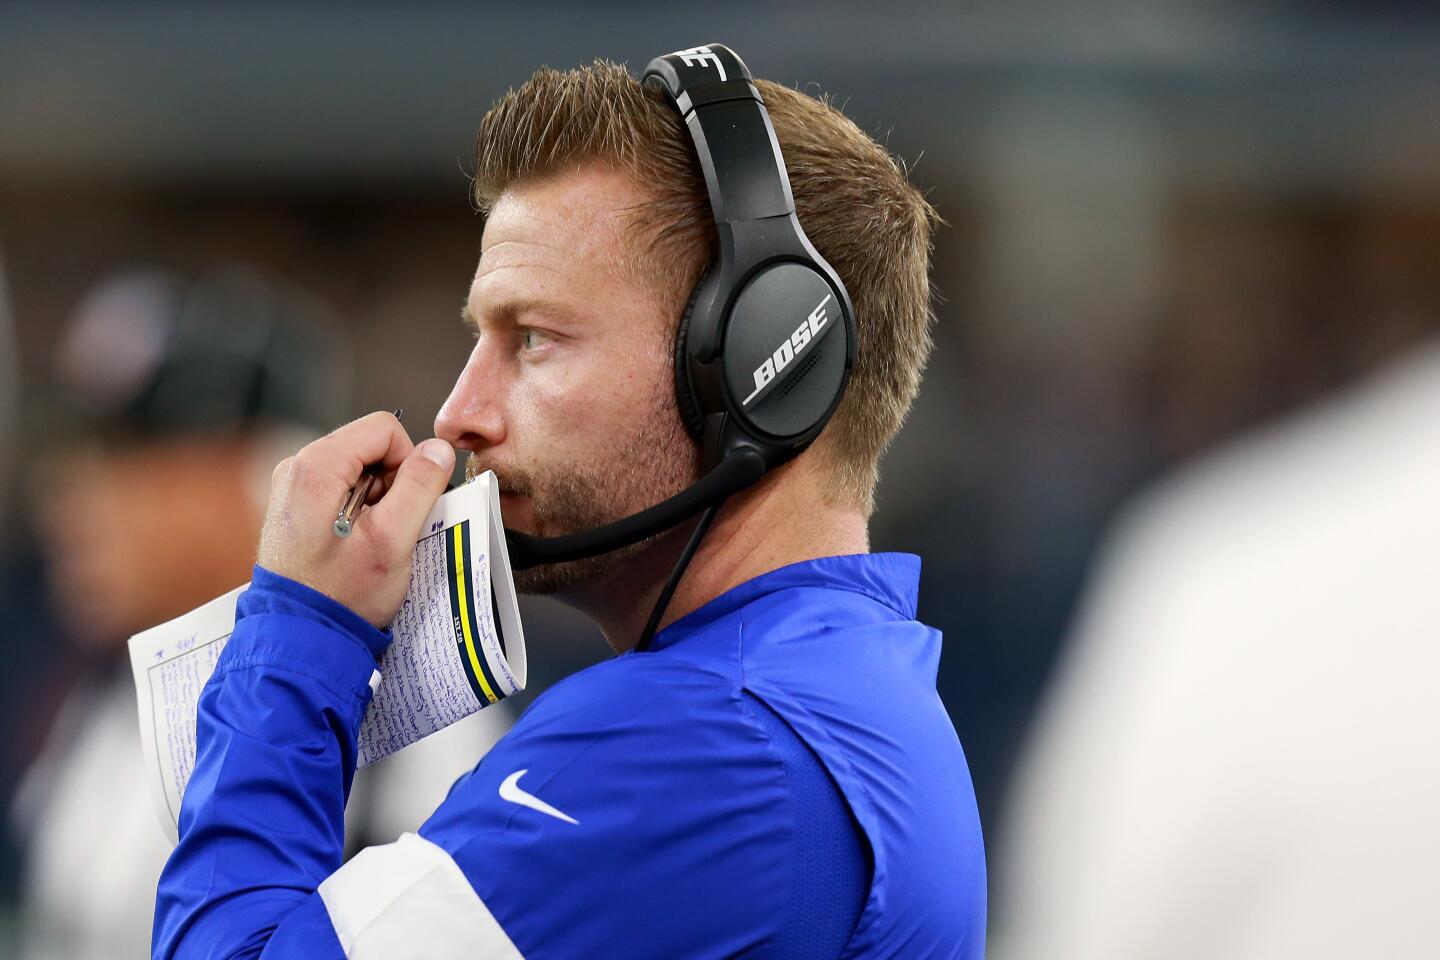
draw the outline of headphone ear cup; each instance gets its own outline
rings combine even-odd
[[[699,440],[703,438],[703,416],[691,385],[688,364],[687,341],[693,313],[699,296],[715,267],[713,262],[705,268],[690,295],[680,320],[675,339],[674,363],[675,367],[675,389],[678,409],[692,436]]]

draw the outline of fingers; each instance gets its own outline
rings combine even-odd
[[[416,447],[392,414],[378,412],[346,425],[281,463],[273,473],[271,498],[256,560],[262,566],[321,591],[380,627],[390,622],[402,602],[409,582],[410,562],[423,522],[448,483],[455,464],[455,452],[443,441],[432,439]],[[336,512],[349,490],[369,467],[376,476],[351,536],[341,541],[332,533]]]
[[[395,470],[385,473],[376,473],[375,478],[369,489],[365,501],[365,507],[372,507],[382,499],[393,483],[395,475]],[[363,476],[358,483],[364,483]]]
[[[360,478],[362,472],[373,465],[382,474],[394,471],[413,449],[413,444],[398,420],[388,412],[376,412],[345,425],[309,445],[278,467],[272,480],[272,490],[283,480],[288,483],[291,493],[303,504],[334,510]],[[375,483],[374,488],[383,492],[383,484]],[[380,495],[372,490],[372,498]]]
[[[455,452],[445,441],[431,438],[416,446],[400,465],[386,493],[368,513],[368,521],[382,540],[413,548],[426,518],[447,486],[455,464]]]
[[[396,469],[413,450],[413,444],[399,420],[390,412],[375,412],[345,425],[311,444],[300,456],[310,455],[320,464],[333,468],[347,487],[353,485],[365,469],[374,465],[379,472],[387,473]]]

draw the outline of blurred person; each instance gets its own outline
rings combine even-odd
[[[1440,654],[1440,341],[1289,421],[1262,429],[1178,476],[1135,506],[1114,532],[1031,742],[1006,823],[994,946],[1000,960],[1214,960],[1274,960],[1379,957],[1395,960],[1436,956],[1433,905],[1440,886],[1440,702],[1434,691]]]
[[[87,646],[88,675],[68,698],[16,801],[15,821],[28,853],[23,893],[23,948],[28,958],[134,958],[148,953],[155,885],[170,847],[160,829],[141,761],[135,697],[124,641],[131,635],[189,610],[247,580],[273,466],[341,418],[348,399],[348,345],[318,300],[289,282],[245,267],[217,267],[192,276],[155,268],[126,271],[101,282],[79,305],[59,340],[46,428],[49,440],[31,484],[53,603],[69,634]],[[389,840],[416,826],[453,780],[504,730],[503,709],[480,716],[365,772],[358,785],[353,834]]]
[[[429,439],[416,444],[389,414],[371,414],[308,446],[279,467],[252,581],[239,600],[236,629],[199,704],[196,769],[185,794],[179,844],[161,879],[153,956],[356,958],[842,956],[976,959],[984,955],[985,873],[979,820],[965,758],[935,686],[941,636],[915,619],[919,558],[868,552],[879,461],[915,397],[930,348],[929,260],[935,213],[890,154],[829,103],[751,76],[731,51],[714,44],[666,55],[651,65],[663,93],[613,63],[538,72],[487,112],[478,139],[476,199],[488,215],[464,315],[477,340]],[[495,469],[519,567],[519,589],[552,594],[594,620],[617,655],[548,689],[416,833],[341,863],[344,809],[359,723],[390,620],[403,595],[417,531],[455,464],[455,447],[470,454],[469,472]],[[388,488],[343,543],[328,532],[336,503],[368,463],[382,466]],[[734,383],[705,376],[705,346],[723,339]],[[698,492],[739,465],[746,471],[728,499]],[[552,538],[574,534],[596,550],[562,550]],[[672,511],[689,497],[711,504],[705,513]]]

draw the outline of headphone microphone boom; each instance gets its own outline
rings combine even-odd
[[[855,360],[857,338],[852,302],[837,273],[814,248],[799,223],[787,172],[770,117],[743,61],[727,47],[713,43],[658,57],[647,66],[641,82],[665,94],[680,114],[695,146],[717,230],[717,256],[693,290],[676,334],[676,400],[689,430],[701,445],[705,475],[687,490],[639,513],[589,531],[546,539],[506,529],[512,567],[518,570],[597,555],[635,543],[708,511],[667,585],[640,646],[643,650],[673,587],[719,504],[810,446],[838,406]]]
[[[763,461],[753,450],[740,449],[686,490],[641,512],[592,530],[554,537],[539,537],[507,529],[505,533],[512,570],[523,570],[542,565],[580,559],[619,549],[678,525],[758,481],[767,470]]]

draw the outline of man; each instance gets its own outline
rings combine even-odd
[[[18,795],[13,818],[25,850],[21,955],[28,960],[127,960],[144,954],[150,941],[156,882],[170,849],[155,813],[141,759],[135,690],[124,648],[126,637],[230,590],[249,575],[274,462],[312,440],[346,408],[346,341],[328,321],[328,311],[309,291],[255,268],[219,264],[194,275],[154,266],[106,276],[83,299],[61,330],[50,390],[55,418],[33,487],[51,602],[90,668],[69,695]],[[445,732],[451,749],[432,737],[414,755],[427,754],[430,778],[418,778],[410,756],[368,768],[357,786],[363,798],[347,810],[351,836],[390,840],[419,825],[458,774],[504,731],[503,711],[488,711]],[[426,808],[392,811],[397,776]]]
[[[878,460],[914,397],[929,347],[928,259],[933,212],[887,153],[827,104],[757,80],[788,167],[801,223],[853,296],[860,339],[853,375],[838,411],[813,446],[725,504],[680,582],[648,651],[634,648],[690,530],[676,529],[620,551],[520,574],[521,589],[552,593],[593,617],[620,656],[577,674],[543,695],[478,767],[462,779],[417,836],[365,851],[340,870],[341,816],[358,726],[388,623],[406,590],[410,549],[460,450],[499,476],[506,520],[521,532],[550,536],[592,529],[657,504],[696,481],[701,460],[676,408],[674,346],[689,292],[714,254],[716,228],[686,129],[668,102],[612,63],[565,72],[542,70],[487,113],[479,135],[476,198],[489,216],[465,314],[478,340],[430,439],[415,446],[391,417],[377,413],[338,430],[279,466],[253,586],[240,602],[236,632],[201,701],[199,758],[181,817],[181,842],[162,879],[156,921],[155,956],[429,957],[981,957],[984,943],[984,864],[973,792],[958,741],[934,690],[939,634],[913,621],[919,568],[915,557],[866,555]],[[388,487],[343,544],[328,532],[336,504],[366,464],[381,463]]]
[[[1006,960],[1139,960],[1416,958],[1436,955],[1434,904],[1440,848],[1440,759],[1435,678],[1440,669],[1440,568],[1435,555],[1440,536],[1440,343],[1431,342],[1366,381],[1282,423],[1270,426],[1185,470],[1134,507],[1116,530],[1030,749],[1008,827],[1003,928],[996,954]]]
[[[148,943],[155,884],[169,851],[149,796],[140,757],[134,686],[125,656],[125,638],[245,582],[265,505],[265,463],[312,440],[335,410],[323,347],[338,343],[321,305],[305,291],[257,270],[230,266],[191,275],[153,265],[106,275],[85,294],[61,326],[41,408],[47,427],[30,483],[50,605],[73,644],[67,655],[82,668],[18,792],[12,818],[24,852],[21,955],[29,959],[102,960],[135,956]],[[287,374],[286,356],[315,361],[314,390]]]

